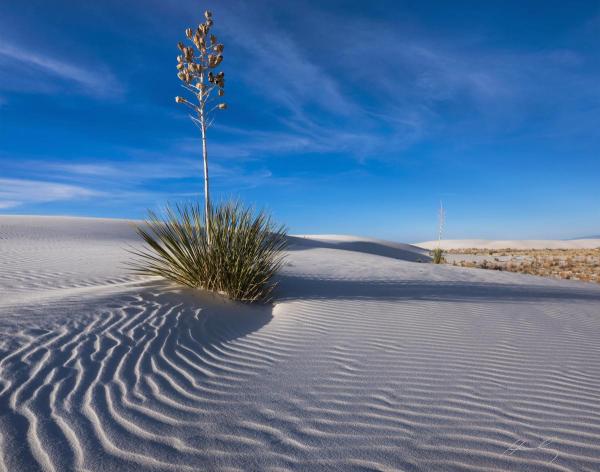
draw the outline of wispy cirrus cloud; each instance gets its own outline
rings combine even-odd
[[[459,136],[476,128],[479,136],[495,136],[530,124],[540,110],[546,110],[546,121],[552,132],[564,132],[566,115],[574,115],[573,121],[585,121],[588,116],[582,116],[582,104],[597,102],[600,96],[600,86],[590,70],[594,61],[591,55],[562,46],[538,50],[507,48],[489,44],[484,35],[468,32],[451,36],[435,33],[411,20],[401,23],[338,11],[333,17],[325,8],[313,7],[311,15],[305,15],[305,6],[300,1],[286,4],[287,24],[274,17],[270,3],[259,3],[251,8],[241,2],[234,1],[223,4],[225,18],[220,27],[228,35],[233,49],[245,51],[239,58],[235,53],[228,59],[243,64],[245,73],[241,78],[252,92],[261,96],[265,104],[260,110],[272,110],[280,128],[266,131],[272,138],[268,144],[247,136],[245,153],[260,152],[267,146],[279,153],[340,151],[361,159],[391,156],[397,159],[398,153],[434,135]]]
[[[20,206],[24,204],[31,204],[70,200],[81,198],[88,198],[101,195],[101,192],[80,186],[49,181],[7,178],[0,178],[0,208],[6,209]]]
[[[0,209],[7,209],[19,206],[22,203],[18,201],[6,200],[0,200]]]
[[[42,52],[37,48],[20,47],[5,38],[0,38],[0,84],[0,88],[29,92],[46,93],[69,90],[100,98],[122,95],[123,88],[117,79],[104,64],[79,64],[59,57],[49,52]]]
[[[106,159],[95,157],[82,157],[73,162],[49,157],[43,160],[29,159],[5,159],[2,168],[13,178],[0,180],[0,200],[4,208],[11,208],[22,204],[102,196],[102,201],[106,204],[129,200],[139,202],[180,198],[200,194],[189,190],[201,190],[202,162],[199,153],[199,143],[191,141],[187,144],[178,144],[171,148],[160,151],[129,148],[119,150],[123,157]],[[289,185],[294,179],[276,176],[262,164],[253,161],[247,166],[243,162],[221,161],[214,159],[210,163],[212,185],[226,192],[243,190],[268,185]]]
[[[148,194],[153,182],[159,181],[163,183],[202,178],[202,163],[201,159],[186,158],[168,159],[164,156],[153,155],[153,156],[126,162],[89,161],[78,164],[61,162],[45,163],[36,163],[37,167],[45,174],[52,173],[56,177],[66,181],[77,182],[99,189],[110,184],[116,190],[109,198],[121,195],[132,195],[137,192],[141,194]],[[243,187],[254,187],[267,184],[274,185],[282,183],[281,179],[273,175],[271,171],[263,166],[253,169],[248,169],[241,165],[229,162],[225,163],[214,160],[210,164],[211,175],[214,179],[213,185],[238,188]],[[184,195],[180,191],[173,195]],[[284,179],[284,183],[289,183],[289,179]],[[160,195],[166,192],[153,192]]]

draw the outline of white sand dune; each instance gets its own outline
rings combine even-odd
[[[121,265],[128,256],[123,247],[137,242],[126,221],[0,216],[0,471],[266,470],[404,470],[408,471],[489,470],[532,471],[596,471],[600,469],[600,293],[598,285],[546,279],[510,273],[411,262],[426,255],[410,246],[356,238],[293,237],[274,306],[245,306],[189,290],[182,290],[156,279],[131,277]]]
[[[415,246],[431,250],[439,246],[445,250],[474,248],[479,249],[522,249],[526,250],[535,249],[593,249],[600,248],[600,239],[553,240],[495,240],[473,239],[466,239],[464,240],[454,240],[430,241],[415,243]]]
[[[377,239],[343,235],[295,235],[289,237],[290,243],[290,249],[303,248],[330,248],[382,256],[397,259],[416,262],[427,262],[431,260],[428,250],[423,248],[408,244],[398,243]]]

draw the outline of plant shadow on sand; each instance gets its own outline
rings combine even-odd
[[[162,311],[171,313],[178,320],[180,328],[186,331],[204,346],[230,341],[247,335],[259,329],[268,323],[272,318],[272,305],[259,303],[251,304],[233,301],[216,294],[201,290],[179,287],[167,282],[155,282],[147,284],[143,291],[139,292],[135,297],[145,303],[148,312],[158,308]]]

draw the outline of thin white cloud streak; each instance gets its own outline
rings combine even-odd
[[[194,178],[202,179],[202,161],[198,159],[178,159],[174,160],[165,155],[154,154],[152,161],[122,162],[110,164],[98,162],[94,163],[90,162],[80,164],[60,163],[38,163],[46,172],[51,171],[62,174],[63,178],[86,182],[109,182],[120,188],[130,188],[140,184],[149,183],[156,180],[168,181]],[[255,181],[259,184],[264,183],[264,179],[272,177],[272,173],[265,169],[249,172],[243,170],[240,166],[224,165],[214,161],[210,163],[211,176],[219,178],[225,177],[230,183]]]
[[[194,162],[188,159],[172,159],[165,153],[157,153],[131,150],[144,157],[140,159],[116,162],[97,160],[81,159],[78,163],[62,162],[37,162],[38,170],[40,166],[46,172],[52,172],[63,175],[67,178],[75,176],[79,179],[112,181],[127,185],[159,179],[175,179],[188,177]]]
[[[144,150],[128,149],[129,159],[113,160],[81,159],[76,163],[57,160],[36,161],[30,160],[7,161],[5,171],[20,179],[10,179],[4,182],[4,194],[0,190],[0,201],[11,200],[21,202],[48,201],[61,197],[60,191],[64,191],[64,199],[69,198],[69,190],[76,197],[87,195],[103,195],[105,201],[118,201],[128,199],[142,200],[146,198],[175,198],[186,194],[198,184],[199,189],[202,178],[202,163],[200,158],[172,158],[171,155],[183,155],[186,151],[179,147],[163,152],[148,152]],[[266,185],[285,185],[293,183],[294,179],[285,178],[274,176],[271,171],[263,166],[252,165],[250,169],[240,164],[224,163],[213,158],[210,167],[212,185],[225,190],[236,190],[253,188]],[[34,196],[36,179],[54,181],[55,186],[46,185],[40,187],[42,195]],[[105,188],[110,188],[111,192],[104,192]]]
[[[0,63],[4,63],[4,82],[10,78],[7,69],[13,68],[15,72],[15,78],[12,82],[12,89],[24,88],[28,91],[47,93],[51,92],[56,84],[44,82],[49,80],[68,83],[75,86],[78,92],[103,98],[120,96],[122,92],[122,87],[105,65],[79,65],[48,54],[44,54],[32,52],[31,48],[25,47],[19,48],[4,38],[0,39]]]
[[[283,131],[273,131],[258,129],[239,128],[227,126],[218,126],[214,129],[220,133],[218,139],[213,139],[209,144],[209,153],[216,162],[225,161],[229,163],[232,160],[255,161],[266,157],[305,154],[339,153],[369,148],[372,143],[372,136],[366,133],[356,132],[347,132],[343,130],[327,130],[328,134],[316,131],[311,128],[298,129],[291,123],[291,130]],[[198,153],[201,144],[199,139],[191,138],[179,141],[179,150],[188,153]]]
[[[2,178],[0,181],[0,208],[13,208],[24,204],[41,203],[70,200],[82,198],[88,198],[101,195],[101,192],[75,185],[47,181],[9,178]]]

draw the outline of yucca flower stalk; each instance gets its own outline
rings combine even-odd
[[[206,10],[204,14],[205,20],[196,29],[188,28],[184,32],[191,45],[186,45],[182,42],[177,43],[181,54],[177,56],[177,63],[178,77],[182,82],[182,86],[195,97],[191,101],[181,96],[176,96],[175,101],[183,104],[192,109],[191,119],[201,131],[204,178],[204,192],[205,198],[204,213],[209,245],[211,243],[210,234],[210,221],[211,213],[210,208],[209,176],[206,133],[213,121],[211,115],[213,111],[227,109],[227,104],[213,97],[213,91],[220,97],[224,97],[224,72],[215,73],[215,69],[222,63],[224,46],[218,42],[216,36],[210,32],[213,25],[212,13]]]

